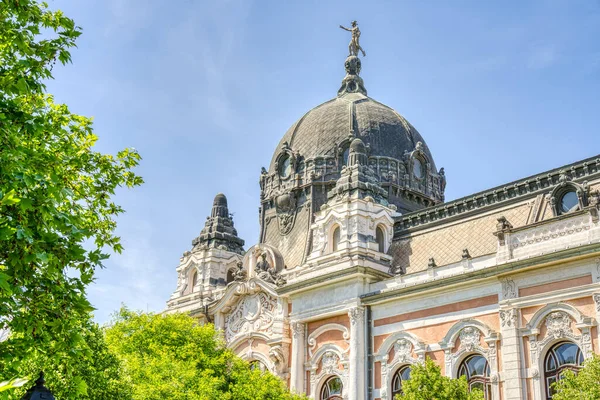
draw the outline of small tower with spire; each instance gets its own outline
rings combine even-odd
[[[233,218],[229,211],[226,197],[222,192],[215,196],[210,216],[206,220],[205,225],[198,236],[192,242],[192,249],[184,253],[177,268],[178,276],[177,288],[168,302],[169,311],[192,311],[207,304],[219,296],[219,292],[229,283],[233,280],[238,264],[242,259],[244,252],[244,240],[238,237],[237,231],[234,226]]]

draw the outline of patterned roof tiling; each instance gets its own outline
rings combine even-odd
[[[310,216],[309,209],[302,208],[297,211],[297,215],[292,229],[290,233],[284,236],[280,234],[277,217],[271,218],[267,225],[266,236],[264,242],[277,248],[284,256],[287,267],[292,268],[303,263],[305,256],[309,230],[307,228]]]
[[[386,156],[401,160],[405,151],[412,152],[418,141],[424,142],[420,134],[405,119],[392,109],[368,97],[358,93],[351,93],[328,101],[314,108],[307,113],[290,128],[283,137],[273,156],[270,167],[270,172],[274,172],[274,166],[276,158],[283,144],[287,142],[291,149],[305,159],[321,156],[331,156],[336,145],[347,139],[349,134],[355,134],[370,146],[370,156]],[[425,150],[429,159],[433,160],[426,145]],[[435,164],[431,165],[435,171]]]
[[[497,248],[497,239],[493,234],[496,230],[497,217],[504,216],[515,228],[526,225],[532,205],[525,203],[511,209],[442,227],[420,234],[416,234],[393,242],[390,248],[390,253],[393,257],[393,265],[406,266],[406,273],[413,273],[427,269],[429,258],[434,257],[437,267],[461,261],[462,251],[465,247],[473,258],[494,253]]]

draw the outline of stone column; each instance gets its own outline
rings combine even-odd
[[[523,381],[522,376],[523,366],[521,356],[521,338],[518,331],[519,319],[519,310],[515,308],[500,309],[501,327],[501,335],[502,339],[501,343],[504,397],[505,400],[519,400],[523,398]]]
[[[291,366],[290,388],[292,392],[304,393],[304,382],[305,378],[304,365],[305,335],[305,324],[294,321],[289,324],[292,331],[292,343]]]
[[[343,390],[347,395],[348,400],[362,400],[366,398],[365,387],[365,324],[364,308],[360,307],[355,307],[349,310],[350,323],[351,327],[350,332],[349,372],[348,383],[348,387]]]

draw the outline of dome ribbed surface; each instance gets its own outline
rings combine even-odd
[[[405,151],[412,152],[419,141],[425,145],[424,149],[430,159],[433,160],[424,140],[415,128],[393,109],[370,98],[360,93],[351,93],[330,100],[314,108],[307,113],[290,128],[282,138],[270,164],[270,172],[274,172],[274,166],[275,160],[283,143],[287,142],[291,149],[298,152],[301,157],[307,159],[319,156],[333,155],[336,144],[348,139],[349,134],[353,134],[370,146],[369,156],[384,156],[401,160]],[[433,170],[437,170],[432,161]]]

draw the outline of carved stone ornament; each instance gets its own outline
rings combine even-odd
[[[333,372],[338,370],[339,360],[339,359],[338,355],[333,352],[329,351],[323,355],[322,360],[322,370],[327,374],[332,374]]]
[[[394,344],[394,361],[405,362],[411,357],[412,349],[413,345],[408,340],[404,339],[398,339]]]
[[[516,298],[517,296],[517,292],[516,285],[514,281],[514,280],[508,278],[503,280],[502,281],[502,286],[503,298],[505,299],[509,299]]]
[[[516,327],[517,319],[517,310],[513,308],[514,309],[504,310],[500,310],[501,323],[502,327]]]
[[[459,337],[461,342],[461,347],[469,351],[473,351],[475,346],[479,346],[481,333],[477,328],[471,327],[465,327],[460,333]]]
[[[304,336],[305,330],[305,326],[303,323],[294,321],[290,323],[290,325],[294,339],[298,340]]]
[[[280,233],[283,235],[287,235],[292,229],[294,225],[296,214],[296,199],[294,193],[290,192],[291,193],[286,193],[279,196],[275,199],[275,202],[277,214]]]
[[[348,313],[350,318],[351,324],[352,325],[354,325],[363,321],[364,317],[364,309],[360,307],[356,307],[351,309],[350,309]]]
[[[236,306],[231,313],[226,316],[225,323],[225,338],[228,342],[237,335],[254,332],[262,332],[270,335],[272,332],[272,328],[277,308],[276,301],[266,294],[261,292],[256,294],[245,296]]]
[[[600,312],[600,293],[597,293],[593,295],[593,298],[596,306],[596,310],[599,314]]]
[[[556,339],[566,336],[570,331],[570,318],[568,314],[562,311],[558,311],[549,314],[546,318],[545,322],[548,333],[548,335],[552,336]]]

